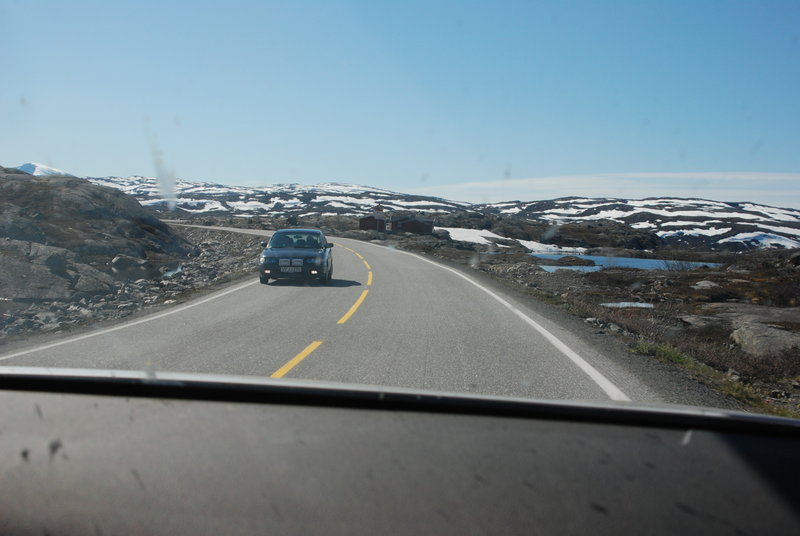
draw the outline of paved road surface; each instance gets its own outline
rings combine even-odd
[[[408,253],[355,240],[331,239],[334,243],[334,279],[331,284],[275,282],[262,286],[255,277],[164,311],[101,330],[0,355],[0,365],[163,370],[281,377],[550,399],[633,400],[637,402],[707,404],[703,394],[678,375],[665,375],[656,381],[628,359],[612,354],[555,324],[524,303],[466,273]]]

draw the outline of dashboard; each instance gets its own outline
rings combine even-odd
[[[707,534],[798,533],[800,527],[797,454],[800,450],[800,426],[792,420],[701,409],[545,402],[238,377],[49,369],[7,368],[0,371],[0,534],[312,534],[473,534],[588,533]]]

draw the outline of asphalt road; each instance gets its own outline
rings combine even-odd
[[[445,266],[416,255],[360,241],[334,238],[334,278],[330,284],[273,281],[262,286],[255,277],[162,311],[91,332],[0,354],[0,366],[34,366],[194,372],[280,377],[544,399],[607,400],[723,406],[713,393],[665,367],[598,342],[536,309],[536,304],[512,295],[474,274]]]

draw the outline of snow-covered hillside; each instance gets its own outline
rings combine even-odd
[[[568,247],[551,244],[545,244],[537,241],[518,239],[509,239],[487,230],[461,228],[441,227],[435,227],[434,231],[446,232],[452,240],[464,242],[469,242],[482,245],[490,245],[499,248],[507,248],[509,242],[514,242],[518,243],[530,251],[541,253],[582,254],[586,252],[586,248],[580,247]]]
[[[308,186],[296,184],[283,184],[261,187],[240,187],[201,182],[192,182],[177,180],[175,185],[176,205],[179,210],[190,214],[225,213],[237,216],[271,215],[279,216],[292,214],[299,217],[310,214],[359,216],[370,213],[377,204],[381,204],[386,210],[411,210],[429,213],[447,213],[465,208],[468,204],[431,197],[410,195],[377,188],[345,184],[331,183]],[[88,179],[93,183],[118,188],[135,197],[144,205],[156,205],[164,201],[161,197],[157,179],[148,177],[107,177]]]
[[[773,207],[751,203],[733,203],[694,199],[668,198],[651,198],[635,200],[600,198],[582,198],[572,197],[553,200],[527,202],[513,201],[480,206],[487,212],[504,215],[513,215],[527,219],[560,224],[608,220],[629,225],[633,229],[650,230],[666,241],[693,244],[727,244],[738,243],[746,247],[779,247],[800,248],[800,211]]]
[[[373,187],[334,183],[312,185],[284,184],[260,187],[246,187],[177,180],[174,192],[178,215],[291,216],[298,218],[311,215],[334,216],[360,216],[370,213],[378,203],[387,211],[411,210],[432,216],[468,211],[489,216],[502,216],[531,223],[558,225],[574,223],[589,227],[604,220],[615,222],[639,232],[652,232],[665,243],[710,248],[746,249],[772,247],[800,248],[800,210],[771,207],[748,202],[732,203],[698,199],[652,198],[634,200],[607,198],[583,198],[575,197],[541,201],[513,201],[490,204],[472,204],[425,196],[412,195]],[[145,206],[158,206],[165,204],[156,177],[120,177],[88,178],[92,183],[113,187],[134,196]],[[26,164],[17,168],[37,174],[65,172],[37,164]],[[480,240],[492,239],[481,235]]]
[[[62,170],[41,164],[32,162],[30,163],[26,163],[15,168],[30,174],[38,176],[45,175],[61,175],[72,176],[72,175]]]
[[[522,202],[516,201],[484,205],[475,205],[432,197],[418,196],[371,187],[332,183],[307,186],[296,184],[283,184],[261,187],[242,187],[178,180],[175,187],[176,203],[179,210],[189,214],[228,214],[236,216],[251,216],[260,215],[281,216],[334,215],[359,216],[370,213],[375,205],[380,204],[388,211],[411,210],[431,215],[450,213],[468,210],[489,214],[513,216],[530,221],[560,224],[609,220],[628,225],[634,229],[651,231],[667,242],[716,248],[726,247],[749,248],[779,247],[800,248],[800,211],[747,203],[729,203],[697,199],[653,198],[634,200],[595,198],[567,198],[543,201]],[[135,196],[143,205],[157,205],[163,202],[156,179],[149,177],[107,177],[88,179],[95,183],[115,187]]]

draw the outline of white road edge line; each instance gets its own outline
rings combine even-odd
[[[410,252],[395,249],[394,251],[415,257],[423,261],[450,272],[472,284],[493,298],[545,337],[553,346],[574,363],[598,385],[612,400],[628,402],[632,400],[627,395],[584,359],[549,331],[506,300],[474,280],[454,269],[425,258]],[[375,244],[369,244],[378,247],[386,247]]]
[[[259,282],[255,280],[212,295],[201,300],[195,301],[185,305],[172,308],[167,311],[142,318],[138,320],[118,325],[114,327],[88,333],[35,347],[7,355],[0,356],[0,361],[2,361],[16,357],[45,350],[102,335],[124,329],[169,316],[206,303],[235,292]]]

